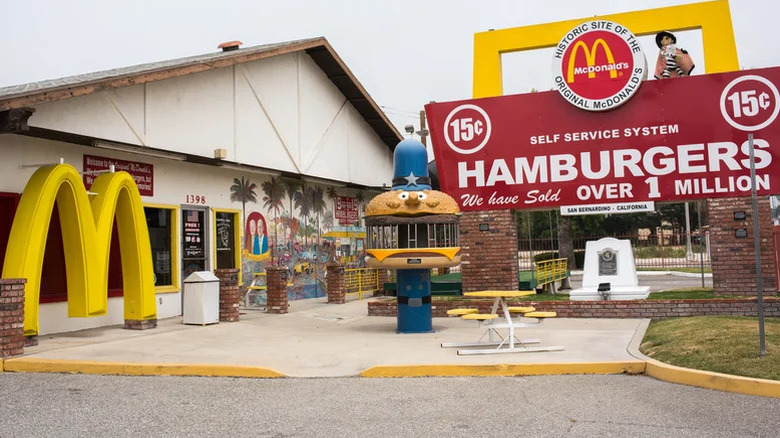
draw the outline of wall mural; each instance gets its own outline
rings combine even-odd
[[[334,187],[325,187],[290,178],[276,177],[261,181],[259,186],[246,177],[234,178],[234,184],[229,188],[231,201],[242,203],[244,227],[242,263],[244,286],[265,285],[264,276],[255,274],[264,273],[267,267],[273,264],[288,267],[288,298],[292,300],[326,296],[325,264],[329,261],[339,261],[350,267],[364,267],[364,244],[365,229],[361,226],[363,205],[371,196],[360,190],[338,190]],[[250,305],[264,306],[266,299],[264,290],[251,290]],[[335,214],[346,202],[357,214]]]
[[[243,252],[243,256],[253,261],[260,261],[269,258],[270,254],[268,243],[267,234],[266,221],[262,214],[253,210],[245,220],[245,235]]]

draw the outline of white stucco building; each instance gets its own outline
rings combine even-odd
[[[323,37],[306,40],[244,48],[228,44],[225,51],[0,89],[0,256],[5,255],[8,236],[20,195],[38,165],[64,161],[80,171],[95,172],[113,164],[132,173],[138,183],[147,216],[155,269],[158,319],[181,315],[181,280],[192,271],[234,267],[243,269],[243,284],[270,262],[288,265],[296,280],[291,288],[292,299],[321,295],[321,266],[328,257],[347,259],[363,246],[338,229],[351,229],[360,222],[343,210],[343,203],[353,208],[391,184],[393,149],[402,137]],[[116,244],[112,244],[108,314],[92,318],[67,318],[62,244],[55,210],[49,233],[41,285],[40,335],[122,323],[121,275]],[[85,183],[90,183],[94,174],[84,174]],[[309,273],[299,267],[312,265]]]

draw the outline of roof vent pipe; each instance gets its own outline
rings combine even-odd
[[[228,42],[224,42],[218,45],[218,48],[222,49],[223,52],[233,51],[234,50],[238,50],[240,46],[240,45],[244,44],[240,41],[230,41]]]

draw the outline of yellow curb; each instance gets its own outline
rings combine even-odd
[[[754,378],[724,374],[715,372],[690,369],[667,364],[653,359],[647,359],[645,374],[663,381],[735,393],[780,398],[780,381]]]
[[[4,370],[4,367],[3,362],[4,364],[4,359],[0,358],[0,372],[1,374]]]
[[[20,358],[16,359],[6,359],[3,365],[6,372],[42,372],[65,373],[122,375],[157,375],[180,376],[213,376],[236,377],[272,378],[281,378],[286,376],[268,368],[262,367],[226,365],[194,364],[130,363],[81,361],[54,359],[28,358]]]
[[[618,361],[616,362],[575,363],[534,364],[496,364],[474,365],[387,365],[371,367],[361,372],[360,376],[365,377],[433,377],[456,376],[512,376],[537,375],[588,374],[642,374],[645,370],[645,361]]]

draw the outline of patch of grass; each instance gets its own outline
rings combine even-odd
[[[683,289],[679,289],[660,292],[652,292],[648,298],[649,299],[706,299],[733,298],[732,296],[724,295],[715,295],[712,288],[687,288]]]
[[[671,267],[667,268],[651,267],[643,267],[641,268],[637,268],[637,271],[667,271],[688,273],[701,274],[701,267]],[[704,273],[712,273],[711,267],[705,266],[704,269]]]
[[[651,322],[640,349],[645,354],[657,360],[670,364],[683,367],[765,379],[780,380],[780,318],[765,318],[765,327],[767,355],[763,358],[759,356],[758,320],[753,317],[723,316],[701,316],[655,320]]]
[[[648,298],[650,300],[683,299],[741,299],[748,298],[757,299],[753,296],[716,295],[711,287],[707,288],[696,287],[692,288],[685,288],[651,293]],[[770,297],[771,295],[766,294],[765,297]]]

